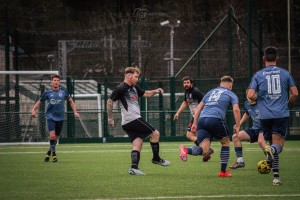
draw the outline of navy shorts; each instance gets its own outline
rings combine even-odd
[[[136,138],[140,138],[144,139],[150,136],[155,130],[153,126],[147,122],[142,118],[138,118],[138,119],[132,121],[124,125],[122,125],[123,130],[127,133],[130,140],[132,143]]]
[[[260,132],[262,132],[262,130],[260,129],[254,129],[250,128],[250,129],[243,130],[249,135],[250,139],[250,143],[253,143],[258,141],[258,137]]]
[[[280,135],[281,137],[285,139],[287,134],[288,125],[289,121],[289,118],[287,117],[285,118],[265,119],[261,119],[261,125],[263,129],[265,138],[272,138],[272,134],[276,134],[276,133]]]
[[[224,138],[229,137],[229,132],[224,121],[220,119],[216,118],[199,118],[198,124],[197,137],[197,142],[200,144],[204,139],[208,139],[213,140],[211,139],[215,138],[218,140],[220,140]]]
[[[55,121],[51,119],[47,119],[48,130],[49,132],[51,131],[55,131],[55,135],[60,136],[61,131],[63,126],[63,121]]]

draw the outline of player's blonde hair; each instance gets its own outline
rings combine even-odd
[[[125,75],[129,73],[135,74],[134,73],[140,74],[140,71],[138,67],[126,67],[125,70]]]
[[[221,82],[228,82],[233,83],[234,81],[232,77],[228,76],[224,76],[221,78]]]

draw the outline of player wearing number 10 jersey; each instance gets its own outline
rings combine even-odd
[[[277,66],[277,61],[279,58],[277,54],[277,49],[271,46],[264,49],[264,56],[265,68],[253,75],[247,95],[250,100],[256,100],[260,114],[261,124],[264,132],[265,138],[270,138],[271,147],[269,146],[265,149],[267,156],[267,161],[270,166],[272,166],[273,176],[274,174],[273,185],[280,185],[281,183],[279,176],[279,154],[282,150],[285,140],[287,132],[289,116],[289,111],[288,104],[294,103],[298,95],[298,91],[294,80],[288,71]],[[255,94],[257,91],[257,98]],[[291,94],[288,94],[290,90]]]

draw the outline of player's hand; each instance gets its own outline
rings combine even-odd
[[[74,112],[74,117],[76,118],[80,118],[80,115],[76,112],[75,114]]]
[[[33,110],[32,111],[31,116],[34,118],[38,117],[37,116],[36,112]]]
[[[114,126],[114,119],[113,118],[109,118],[108,120],[108,124],[112,126],[113,128]]]
[[[179,118],[179,114],[176,113],[174,116],[173,120],[177,120]]]
[[[234,135],[235,133],[238,137],[239,129],[240,131],[240,126],[234,125],[233,129],[234,128],[233,132],[234,130]]]
[[[157,88],[159,89],[156,89],[156,93],[159,94],[163,94],[164,92],[165,91],[161,88]]]
[[[197,125],[193,123],[192,128],[191,126],[191,131],[195,133],[198,131],[196,131],[197,129]]]

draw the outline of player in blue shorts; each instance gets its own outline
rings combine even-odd
[[[265,138],[271,138],[270,141],[271,147],[267,146],[265,150],[267,153],[267,162],[272,167],[273,177],[273,185],[280,185],[281,183],[279,172],[279,157],[284,145],[288,127],[289,115],[289,104],[295,103],[298,96],[298,91],[296,84],[291,75],[288,71],[277,66],[277,62],[279,58],[277,48],[270,46],[264,49],[264,56],[265,68],[259,71],[253,75],[251,82],[248,88],[247,98],[253,101],[257,101],[257,106],[260,113],[261,125],[265,135]]]
[[[236,125],[234,128],[234,132],[239,132],[240,125],[239,127],[241,117],[238,102],[238,97],[232,92],[233,80],[230,76],[225,76],[221,78],[220,87],[211,90],[204,96],[202,100],[197,107],[194,117],[194,121],[192,127],[192,131],[197,131],[197,141],[199,144],[199,146],[195,146],[191,148],[186,148],[180,153],[191,153],[195,155],[201,155],[206,153],[210,148],[211,141],[214,137],[220,142],[222,146],[220,154],[221,162],[221,170],[219,173],[219,177],[231,177],[232,175],[226,170],[230,154],[230,147],[229,132],[225,123],[225,119],[226,113],[229,107],[233,107],[233,114],[235,119]]]
[[[160,133],[152,125],[147,122],[141,117],[139,103],[138,101],[139,97],[150,97],[156,94],[162,94],[164,91],[160,88],[153,90],[144,90],[135,85],[138,81],[140,73],[139,69],[135,67],[126,67],[125,70],[125,74],[124,81],[118,86],[113,91],[110,97],[107,101],[107,105],[108,121],[109,125],[114,126],[113,109],[113,103],[118,101],[121,109],[122,121],[122,128],[127,134],[132,144],[131,159],[131,168],[127,171],[131,175],[145,175],[138,167],[140,159],[140,155],[142,148],[144,139],[149,137],[153,155],[152,159],[152,163],[162,166],[168,166],[172,163],[167,160],[161,158],[159,154],[159,143]]]
[[[245,163],[243,157],[243,149],[241,140],[242,141],[248,141],[251,143],[258,142],[260,147],[264,150],[266,146],[266,144],[261,127],[260,121],[259,118],[259,111],[256,105],[256,102],[252,102],[251,99],[249,103],[247,100],[244,104],[245,113],[244,113],[240,122],[241,127],[249,118],[251,118],[253,122],[253,126],[251,128],[239,131],[238,135],[237,133],[233,134],[232,139],[234,144],[237,161],[231,166],[229,167],[232,169],[236,169],[245,167]]]
[[[70,101],[70,105],[74,113],[75,119],[80,117],[76,110],[75,104],[68,92],[64,89],[60,87],[60,81],[61,79],[59,75],[53,75],[51,78],[51,84],[52,88],[46,91],[41,97],[39,101],[37,101],[32,110],[32,117],[37,117],[36,110],[40,107],[42,103],[46,101],[47,105],[46,112],[46,116],[49,133],[50,147],[46,154],[44,161],[48,163],[52,152],[53,162],[57,162],[56,147],[57,142],[59,138],[63,126],[64,118],[64,113],[65,109],[64,102],[66,100]]]

